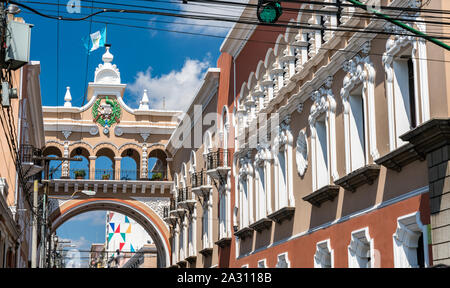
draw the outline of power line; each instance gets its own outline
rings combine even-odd
[[[95,23],[106,24],[124,27],[158,31],[188,35],[195,36],[203,36],[223,39],[227,38],[233,40],[241,40],[245,41],[252,42],[275,45],[277,42],[249,39],[241,38],[237,37],[225,36],[204,33],[183,31],[179,30],[167,29],[157,28],[145,26],[132,25],[128,24],[112,22],[108,21],[92,21]],[[325,48],[321,47],[320,50],[334,51],[338,51],[346,53],[358,53],[359,51],[346,50],[342,49],[337,49]],[[422,60],[446,63],[446,62],[450,62],[450,60],[444,60],[438,59],[426,58]],[[362,38],[373,39],[373,37],[361,35],[362,36],[352,36],[358,38]],[[370,55],[377,56],[383,56],[383,54],[377,53],[370,53]],[[275,32],[284,33],[284,32],[274,30],[269,32]],[[385,33],[391,35],[397,35],[394,33]],[[296,47],[295,43],[290,46]],[[381,38],[382,39],[386,39],[389,37]],[[404,34],[396,34],[399,35],[406,35]],[[366,32],[364,31],[357,31],[360,32]],[[296,33],[295,31],[291,33]]]
[[[408,22],[421,23],[441,25],[450,25],[450,22],[435,21],[429,20],[416,19],[406,18],[398,18],[397,16],[396,20]],[[323,14],[331,15],[335,15],[337,13],[330,11],[319,11],[311,9],[302,9],[303,12]],[[370,19],[374,17],[372,15],[356,13],[341,13],[341,15],[345,15],[350,16]],[[63,4],[49,3],[45,2],[27,1],[21,1],[24,3],[28,3],[42,5],[50,5],[54,6],[57,5],[66,6]],[[183,12],[183,10],[172,9],[168,9],[153,7],[139,6],[137,7],[142,7],[146,8],[167,10],[174,11]],[[96,9],[108,9],[103,7],[97,7],[93,6],[80,6],[80,8],[85,8]],[[210,15],[229,16],[224,14],[215,14],[208,13],[194,12],[198,14]],[[145,19],[133,18],[125,18],[131,20],[143,20]],[[106,2],[92,1],[92,3],[108,3]],[[449,19],[446,17],[434,17],[432,18]],[[224,28],[228,28],[226,27],[216,25],[215,27]],[[115,17],[107,16],[113,18],[121,18],[119,17]],[[296,10],[297,15],[298,14],[299,10]],[[84,14],[85,16],[90,15],[88,14]],[[113,5],[119,5],[118,3]],[[77,14],[83,14],[82,12]],[[128,5],[126,4],[120,4],[123,5]],[[178,23],[176,22],[170,22],[173,23]],[[102,17],[101,15],[97,17]]]
[[[225,18],[218,18],[210,16],[203,16],[188,14],[180,14],[164,12],[154,11],[133,10],[104,8],[103,10],[96,12],[84,17],[78,18],[65,18],[60,16],[56,17],[52,15],[47,15],[40,12],[38,15],[46,15],[43,17],[59,20],[81,21],[99,14],[107,12],[127,13],[136,14],[143,14],[163,16],[176,17],[189,19],[202,20],[210,20],[255,25],[261,25],[277,27],[287,27],[303,29],[326,31],[355,32],[373,33],[389,35],[395,35],[395,33],[390,32],[382,30],[371,30],[360,28],[365,30],[360,30],[352,28],[340,27],[332,28],[334,27],[325,27],[317,25],[312,26],[308,24],[300,25],[293,25],[277,23],[272,24],[260,23],[253,21],[239,19]],[[440,36],[433,36],[434,38],[443,39],[450,39],[450,37]],[[37,12],[34,8],[30,8],[32,12]],[[422,36],[418,36],[420,37],[425,38],[429,37]],[[28,9],[26,5],[25,9]],[[399,35],[405,35],[404,33]]]
[[[218,25],[204,24],[185,22],[179,22],[167,21],[156,19],[152,19],[132,18],[128,17],[106,16],[95,16],[99,18],[116,19],[132,21],[140,21],[161,23],[165,23],[175,25],[186,25],[204,27],[212,27],[226,29],[230,28]],[[423,20],[414,21],[414,22],[423,23],[433,23],[437,24],[440,22]],[[235,29],[250,30],[252,28],[241,27],[235,27]],[[275,32],[275,30],[268,30],[261,27],[260,31],[264,31]],[[54,10],[42,9],[41,10],[49,12],[54,12]],[[409,19],[403,19],[406,21],[413,22],[413,20]],[[450,25],[450,22],[441,24],[445,25]],[[308,23],[302,23],[300,24],[308,25]],[[361,29],[364,29],[364,27],[357,27]],[[288,24],[292,23],[284,22]],[[428,25],[429,27],[434,25]],[[296,33],[295,31],[290,33]],[[393,35],[390,32],[389,35]],[[89,8],[93,8],[88,6],[87,6]]]

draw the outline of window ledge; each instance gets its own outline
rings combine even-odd
[[[176,263],[180,268],[186,268],[187,262],[186,260],[182,260]]]
[[[224,237],[215,242],[215,244],[222,248],[230,245],[231,243],[231,238],[227,237]]]
[[[177,222],[177,218],[173,216],[168,216],[170,217],[165,217],[163,220],[168,224],[174,226]]]
[[[190,263],[194,263],[196,260],[197,256],[193,255],[195,256],[190,256],[185,259],[186,261]]]
[[[178,203],[178,206],[183,209],[190,211],[193,211],[193,209],[196,203],[196,200],[190,199],[183,201]]]
[[[235,236],[241,239],[245,239],[245,238],[253,236],[253,229],[252,229],[248,227],[245,227],[239,230],[234,233]]]
[[[352,172],[341,178],[335,181],[335,185],[336,184],[351,192],[355,192],[357,188],[365,184],[373,185],[374,180],[378,177],[380,170],[380,166],[375,164],[369,164]]]
[[[213,249],[214,248],[205,248],[199,251],[200,255],[201,254],[205,257],[212,255]]]
[[[326,202],[327,201],[333,201],[336,196],[338,195],[340,187],[336,185],[328,185],[323,187],[309,195],[302,198],[304,200],[308,202],[317,207],[320,207],[322,203]]]
[[[295,207],[283,207],[277,211],[272,213],[266,217],[277,223],[281,223],[284,220],[291,219],[295,212]]]
[[[375,162],[380,165],[384,166],[389,169],[396,170],[394,171],[400,172],[403,167],[416,160],[420,159],[421,161],[425,160],[425,155],[418,153],[412,144],[408,143],[395,150],[390,152],[384,156],[377,159]]]
[[[268,218],[263,218],[249,225],[250,228],[258,232],[260,232],[266,229],[270,229],[272,226],[272,220]]]
[[[201,185],[203,186],[194,187],[192,188],[192,192],[197,195],[197,196],[201,198],[205,198],[209,196],[211,189],[212,191],[212,186],[210,185]]]
[[[450,144],[450,118],[436,118],[428,121],[424,123],[412,130],[406,133],[400,137],[403,141],[408,141],[414,145],[414,149],[420,153],[420,154],[424,155],[438,149],[443,146]]]

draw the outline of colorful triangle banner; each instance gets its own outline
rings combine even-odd
[[[116,233],[120,233],[120,224],[119,224],[116,229],[115,232]]]
[[[135,250],[131,244],[130,245],[130,252],[135,252]]]
[[[127,216],[125,216],[125,223],[130,223],[130,222]]]
[[[108,238],[108,242],[111,240],[114,234],[115,233],[109,233]]]
[[[119,251],[121,251],[123,247],[125,244],[126,243],[119,243]]]
[[[109,223],[113,232],[116,230],[114,228],[115,224],[113,223]]]
[[[126,241],[126,233],[120,233],[124,241]]]
[[[130,224],[126,231],[126,233],[131,233],[131,224]]]

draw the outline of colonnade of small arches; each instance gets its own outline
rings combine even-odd
[[[81,158],[81,161],[60,161],[54,160],[50,161],[50,178],[69,178],[112,180],[170,180],[169,167],[170,160],[162,144],[145,144],[127,143],[118,147],[111,143],[100,143],[93,145],[83,141],[61,143],[56,141],[48,141],[46,147],[43,151],[43,157],[50,157]],[[57,169],[52,170],[52,167]]]

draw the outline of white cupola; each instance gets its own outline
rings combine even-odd
[[[150,109],[148,103],[149,105],[149,99],[147,93],[147,89],[144,89],[144,92],[140,102],[139,110],[148,110]]]
[[[72,99],[70,91],[70,87],[68,85],[66,88],[66,91],[64,99],[65,103],[64,102],[64,107],[72,107],[71,101]]]
[[[102,59],[104,63],[99,65],[96,69],[94,83],[105,84],[119,84],[121,83],[119,70],[114,63],[113,65],[112,62],[114,58],[114,57],[110,52],[110,46],[105,46],[106,50],[107,51],[103,54]]]

